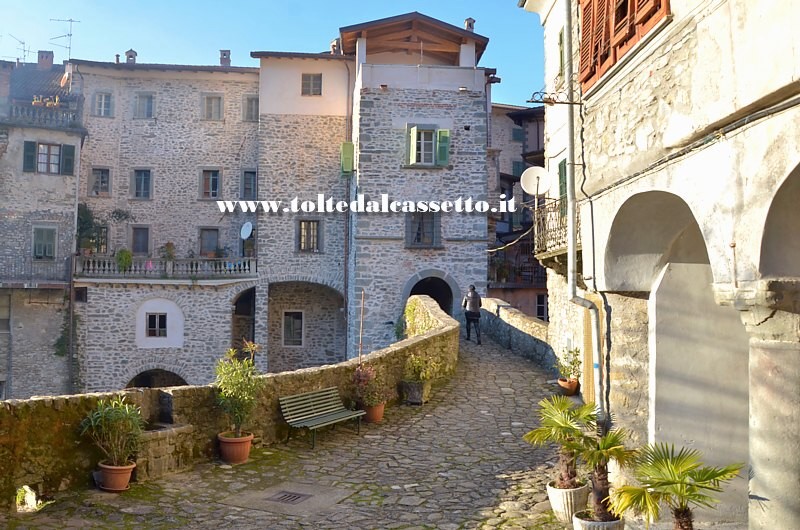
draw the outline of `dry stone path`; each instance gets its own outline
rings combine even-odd
[[[461,340],[461,357],[455,377],[435,392],[432,402],[422,407],[395,406],[387,409],[383,424],[362,426],[362,437],[358,437],[346,426],[318,434],[316,451],[300,436],[287,444],[254,449],[250,462],[233,468],[216,463],[202,464],[187,472],[133,486],[121,496],[97,491],[64,493],[52,504],[35,514],[20,514],[5,522],[9,528],[127,528],[392,529],[533,528],[547,530],[564,528],[553,522],[544,490],[553,456],[551,450],[535,450],[520,439],[534,424],[535,404],[555,390],[541,369],[487,339],[482,346]],[[312,495],[294,506],[265,500],[280,491]]]

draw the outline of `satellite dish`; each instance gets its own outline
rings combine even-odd
[[[534,166],[525,169],[520,178],[520,183],[522,188],[527,194],[535,196],[538,195],[547,195],[553,180],[547,170],[542,167]]]
[[[245,222],[242,226],[240,232],[240,236],[242,240],[245,240],[249,238],[252,233],[253,229],[252,223],[250,222]]]

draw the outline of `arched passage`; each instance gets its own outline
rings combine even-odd
[[[173,372],[161,369],[151,369],[138,374],[126,384],[126,388],[138,388],[136,387],[156,388],[176,386],[184,386],[188,384],[183,378]]]
[[[628,357],[627,350],[648,351],[648,382],[638,381],[638,389],[624,398],[631,402],[641,402],[646,391],[648,407],[648,437],[650,441],[670,443],[701,450],[708,465],[721,465],[746,461],[748,457],[748,337],[736,311],[716,304],[712,288],[713,278],[706,245],[700,228],[687,204],[678,196],[663,192],[650,192],[632,196],[622,205],[614,219],[605,258],[606,284],[613,290],[647,292],[647,336],[617,336],[618,342],[627,339],[625,346],[617,346],[612,357],[612,371],[624,372],[625,363],[642,361]],[[721,495],[722,504],[718,510],[701,512],[697,519],[717,521],[747,521],[747,480],[742,476]],[[624,302],[624,295],[617,298]]]
[[[796,278],[800,277],[800,238],[797,233],[800,225],[800,172],[799,166],[787,178],[774,197],[767,216],[762,240],[760,264],[759,268],[763,277],[777,277]]]
[[[413,286],[409,295],[426,295],[435,300],[443,311],[445,311],[448,315],[452,315],[453,301],[454,295],[449,285],[442,279],[435,277],[429,277],[420,280]]]
[[[255,321],[255,308],[256,290],[254,287],[245,290],[237,296],[233,303],[232,328],[232,338],[231,343],[234,348],[240,349],[244,340],[254,341]]]

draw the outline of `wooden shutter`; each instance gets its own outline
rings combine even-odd
[[[436,131],[436,158],[435,162],[437,166],[444,166],[448,165],[449,161],[450,135],[450,130],[444,129],[440,129]]]
[[[580,5],[581,13],[580,57],[579,80],[584,82],[591,78],[595,70],[595,66],[592,49],[593,36],[594,0],[582,0]],[[566,53],[571,55],[571,50],[567,50]]]
[[[636,10],[635,19],[636,23],[643,23],[653,15],[661,6],[661,0],[636,0]]]
[[[344,173],[352,173],[354,170],[354,144],[351,142],[343,142],[341,146],[341,171]]]
[[[613,0],[613,10],[611,14],[612,24],[612,46],[618,47],[622,45],[635,34],[635,4],[636,0]]]
[[[562,28],[559,33],[559,44],[558,42],[559,50],[559,76],[563,77],[564,73],[565,61],[564,52],[565,54],[564,45],[564,29]]]
[[[414,126],[409,129],[408,140],[409,144],[408,153],[408,164],[416,164],[417,154],[417,140],[418,130],[417,126]]]
[[[23,172],[36,172],[36,155],[37,143],[32,141],[24,141],[23,164]]]
[[[610,32],[611,24],[609,9],[611,0],[595,0],[594,8],[595,12],[593,27],[593,41],[592,45],[593,55],[593,59],[596,65],[596,75],[601,76],[613,63],[613,51],[611,48]]]
[[[566,215],[567,182],[567,164],[566,160],[562,160],[559,164],[558,168],[559,184],[559,198],[561,202],[560,207],[560,214],[562,217]]]
[[[75,146],[66,144],[61,146],[61,155],[60,174],[65,175],[73,175],[74,171],[75,153]]]

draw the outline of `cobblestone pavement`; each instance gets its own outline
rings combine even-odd
[[[381,424],[363,424],[360,438],[347,425],[318,434],[315,451],[301,435],[288,443],[254,449],[248,463],[233,467],[211,462],[198,465],[191,471],[131,486],[130,490],[120,495],[96,491],[66,492],[36,514],[18,514],[6,522],[7,528],[133,528],[390,529],[533,528],[545,530],[565,528],[553,521],[544,488],[554,456],[552,451],[532,448],[520,438],[533,426],[536,403],[554,390],[541,369],[486,339],[482,346],[462,340],[458,371],[448,384],[435,389],[432,401],[422,407],[397,406],[388,408]],[[317,510],[303,508],[303,503],[287,508],[289,515],[274,512],[275,502],[264,502],[264,494],[290,482],[338,492],[345,499]]]

